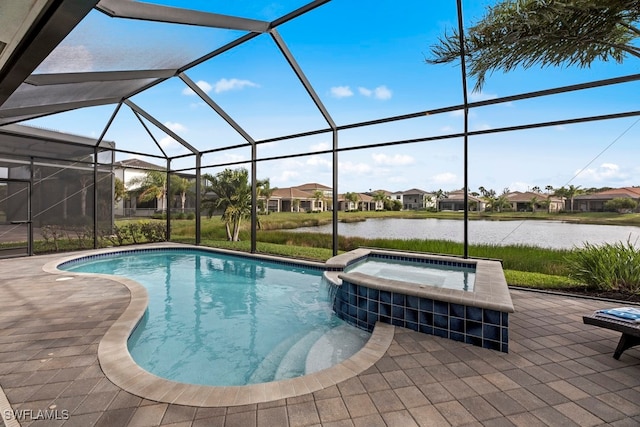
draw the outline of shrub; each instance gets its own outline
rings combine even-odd
[[[117,244],[121,246],[125,244],[126,242],[130,237],[130,233],[127,224],[123,225],[120,226],[116,225],[115,224],[113,231],[113,237],[116,242],[117,240]]]
[[[66,236],[66,232],[62,228],[61,226],[57,225],[48,225],[41,227],[41,233],[47,245],[51,239],[55,252],[59,251],[60,247],[59,242],[60,244],[60,239]]]
[[[187,212],[186,219],[189,220],[194,220],[195,218],[195,213],[191,212],[189,212],[188,214]]]
[[[159,242],[166,241],[166,227],[164,223],[158,222],[145,222],[139,224],[141,234],[145,237],[148,242]]]
[[[590,288],[600,290],[610,290],[636,294],[640,294],[640,251],[628,240],[627,242],[607,243],[600,246],[586,243],[583,248],[576,248],[566,257],[570,270],[570,277],[584,283]]]
[[[140,242],[141,234],[141,228],[140,224],[131,222],[125,225],[124,227],[127,231],[128,232],[128,236],[132,241],[134,244],[138,244]]]
[[[115,232],[116,225],[113,229],[99,229],[99,236],[101,243],[101,247],[110,246],[115,246],[119,244],[118,238]]]
[[[93,228],[88,226],[82,227],[74,227],[72,230],[76,237],[78,242],[79,248],[83,249],[86,247],[91,247],[93,240]],[[73,239],[69,234],[68,236],[70,243]]]
[[[638,207],[638,203],[634,200],[629,198],[615,198],[604,203],[604,209],[607,211],[613,211],[621,213],[634,211]]]

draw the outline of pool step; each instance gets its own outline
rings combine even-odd
[[[274,380],[278,380],[296,377],[305,373],[306,361],[310,349],[328,330],[328,328],[323,328],[311,331],[305,335],[295,343],[283,357],[275,373]]]
[[[250,377],[248,383],[251,384],[273,381],[281,361],[294,344],[306,335],[303,333],[299,333],[291,336],[281,342],[275,347],[272,350],[258,366],[254,371]]]
[[[331,329],[324,328],[305,333],[294,334],[276,346],[254,371],[249,379],[249,383],[259,383],[291,378],[325,369],[348,358],[361,349],[370,337],[370,333],[345,324]]]
[[[313,345],[308,352],[305,363],[305,371],[307,374],[328,368],[349,358],[363,347],[366,343],[371,335],[367,332],[350,325],[345,324],[334,328],[323,334]]]

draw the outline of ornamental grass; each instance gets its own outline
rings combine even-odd
[[[570,277],[585,284],[591,289],[606,291],[616,291],[633,294],[640,294],[640,250],[630,241],[611,243],[599,245],[585,243],[583,247],[573,249],[567,257],[568,266],[570,271]]]

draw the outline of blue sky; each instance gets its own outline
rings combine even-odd
[[[459,66],[455,65],[428,65],[423,61],[439,35],[457,25],[455,1],[381,0],[364,4],[348,0],[334,0],[277,29],[338,126],[346,124],[462,104]],[[469,141],[469,187],[474,192],[480,185],[500,192],[505,188],[523,191],[533,187],[576,185],[590,187],[639,185],[640,124],[637,117],[472,137]],[[257,140],[328,127],[296,78],[269,35],[264,34],[236,49],[185,72]],[[173,66],[177,62],[198,57],[240,36],[241,32],[133,21],[117,21],[94,11],[40,70],[45,71],[113,70]],[[462,139],[448,140],[342,152],[339,156],[340,192],[382,189],[397,191],[413,188],[451,191],[463,186]],[[619,86],[481,108],[470,112],[470,131],[637,110],[638,82]],[[243,139],[230,128],[176,77],[131,99],[195,147],[204,150],[243,143]],[[558,68],[520,70],[490,75],[481,93],[468,93],[471,102],[640,72],[640,61],[630,58],[624,64],[596,63],[590,69]],[[464,119],[460,113],[449,113],[341,132],[339,136],[339,148],[462,132]],[[270,178],[272,186],[285,187],[313,181],[331,186],[331,155],[311,155],[258,163],[258,178]],[[301,6],[306,2],[286,0],[273,2],[189,1],[190,8],[263,20],[273,20]],[[100,135],[115,106],[103,106],[37,119],[30,124],[95,137]],[[132,113],[123,108],[105,137],[127,150],[160,153]],[[269,157],[326,150],[331,147],[331,134],[259,145],[258,156]],[[204,165],[250,160],[249,148],[205,155]],[[489,1],[465,1],[464,15],[468,25],[480,18]],[[170,157],[187,151],[158,130],[153,131]],[[82,61],[66,62],[64,52],[82,53]],[[194,161],[173,161],[174,168],[191,167]],[[160,4],[182,6],[183,1],[155,1]],[[220,167],[206,170],[211,173],[219,172]],[[115,50],[126,45],[124,54]],[[118,161],[130,157],[120,153]]]

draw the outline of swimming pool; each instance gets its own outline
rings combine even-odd
[[[194,249],[174,249],[131,251],[82,258],[59,265],[58,269],[73,272],[96,273],[124,276],[139,282],[147,289],[149,305],[145,314],[128,340],[128,349],[135,362],[146,370],[158,376],[183,383],[226,386],[254,384],[291,378],[318,371],[348,358],[365,344],[370,334],[349,325],[334,314],[322,277],[323,269],[289,262],[277,262]]]

